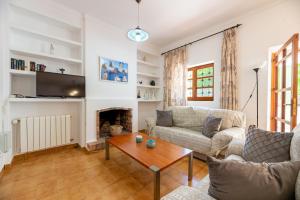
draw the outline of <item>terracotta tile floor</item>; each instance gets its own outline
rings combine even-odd
[[[4,175],[0,181],[0,199],[10,200],[11,199],[16,200],[20,199],[24,200],[28,199],[32,200],[37,199],[62,200],[60,199],[85,200],[93,199],[102,200],[145,200],[152,199],[153,193],[152,173],[135,161],[115,148],[111,148],[111,158],[108,162],[104,158],[104,151],[88,154],[84,151],[78,148],[69,148],[54,152],[36,156],[32,156],[24,160],[16,162],[11,169],[5,171]],[[161,173],[161,195],[164,195],[181,185],[190,185],[196,187],[201,179],[208,174],[208,170],[207,165],[198,159],[194,159],[194,177],[192,182],[188,183],[187,178],[188,159],[183,159]]]

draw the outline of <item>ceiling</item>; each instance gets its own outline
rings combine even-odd
[[[201,31],[203,29],[215,24],[224,22],[264,5],[275,1],[273,0],[142,0],[141,7],[141,27],[150,33],[150,38],[149,42],[157,45],[161,47],[170,43]],[[76,10],[93,16],[113,25],[117,26],[126,33],[131,28],[135,28],[137,24],[137,5],[135,0],[53,0]]]

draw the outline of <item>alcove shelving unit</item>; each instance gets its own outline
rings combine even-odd
[[[11,116],[10,120],[19,119],[23,117],[48,116],[53,116],[65,114],[70,114],[72,118],[72,133],[70,142],[85,145],[85,98],[36,98],[36,70],[31,69],[30,61],[36,64],[46,65],[45,72],[60,73],[59,68],[65,68],[65,74],[78,75],[84,76],[83,50],[83,19],[81,15],[70,15],[73,13],[65,13],[63,9],[54,10],[48,9],[41,3],[33,7],[27,6],[24,1],[12,1],[9,5],[9,18],[8,25],[9,31],[8,38],[9,60],[8,72],[9,82],[8,100],[10,109]],[[22,67],[11,66],[11,58],[21,61]],[[13,94],[17,94],[34,98],[16,98]]]
[[[24,96],[36,96],[35,91],[35,78],[36,72],[30,70],[30,62],[34,62],[37,64],[42,64],[46,66],[45,71],[59,73],[59,68],[64,68],[66,74],[83,75],[84,73],[82,57],[83,48],[82,39],[82,26],[75,25],[52,16],[29,9],[12,2],[10,5],[10,18],[9,22],[10,26],[9,46],[10,58],[24,61],[25,66],[22,70],[10,68],[9,74],[10,76],[10,94],[20,94]],[[34,100],[16,100],[10,98],[10,102],[39,102],[38,98]],[[44,98],[42,102],[46,101]]]
[[[158,103],[162,101],[162,83],[161,70],[162,68],[160,64],[160,56],[151,52],[140,49],[138,49],[137,54],[137,92],[139,93],[136,95],[141,97],[137,99],[139,103]],[[151,82],[153,83],[154,82],[156,84],[151,84]]]

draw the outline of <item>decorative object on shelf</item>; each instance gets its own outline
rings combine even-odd
[[[50,55],[54,55],[55,47],[54,43],[52,42],[50,45]]]
[[[141,98],[140,90],[138,90],[137,94],[137,98]]]
[[[46,66],[43,64],[37,64],[36,69],[36,71],[45,72]]]
[[[110,127],[110,132],[112,136],[120,135],[122,133],[123,127],[124,126],[118,125],[113,125],[111,126]]]
[[[147,142],[147,147],[150,148],[154,148],[156,145],[156,141],[153,139],[148,139]]]
[[[141,81],[138,81],[138,84],[142,85],[143,83],[142,79]]]
[[[59,68],[59,71],[62,73],[60,74],[64,74],[65,70],[64,68]]]
[[[145,56],[144,55],[142,59],[145,63],[147,61],[147,57]]]
[[[36,69],[36,63],[32,61],[30,61],[30,71],[33,71],[33,73]]]
[[[124,62],[114,60],[101,57],[99,57],[99,66],[100,80],[108,81],[119,82],[127,83],[128,81],[128,64]]]
[[[136,143],[142,143],[143,141],[143,136],[141,135],[136,135]]]
[[[151,86],[155,86],[155,81],[153,80],[151,80],[150,83]]]
[[[139,20],[140,16],[140,6],[141,0],[136,0],[136,1],[138,5],[138,25],[135,29],[131,29],[128,33],[128,35],[127,33],[129,39],[136,42],[142,42],[146,41],[149,37],[149,34],[147,32],[140,28],[139,24],[140,22]]]
[[[25,70],[25,60],[18,59],[12,58],[11,59],[11,69],[18,70]]]

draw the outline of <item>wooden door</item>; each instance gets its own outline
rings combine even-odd
[[[272,58],[272,67],[271,100],[271,131],[290,131],[296,126],[297,122],[297,112],[298,80],[298,62],[299,40],[299,34],[294,34],[277,52],[273,53]]]

